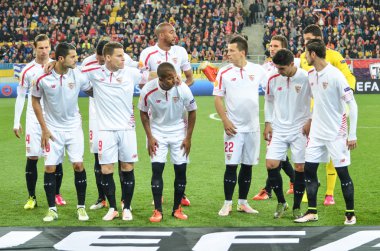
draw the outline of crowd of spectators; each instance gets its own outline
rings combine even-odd
[[[288,38],[290,48],[297,57],[303,52],[303,43],[302,32],[305,27],[310,24],[318,24],[323,31],[324,41],[328,48],[339,51],[346,58],[358,59],[375,58],[380,58],[380,1],[366,0],[284,0],[268,0],[268,7],[265,16],[265,33],[263,39],[263,45],[266,50],[272,36],[280,33]]]
[[[48,0],[44,1],[24,0],[16,0],[12,1],[0,0],[0,63],[22,63],[29,62],[33,58],[32,51],[32,41],[35,36],[42,33],[47,34],[51,39],[53,57],[55,45],[60,42],[69,42],[76,46],[80,61],[94,52],[98,40],[104,37],[109,37],[114,41],[118,41],[124,45],[126,51],[133,59],[137,60],[141,51],[146,47],[155,44],[154,29],[157,23],[168,21],[175,27],[178,38],[178,44],[186,48],[192,62],[207,60],[221,60],[226,56],[222,49],[233,34],[241,33],[245,21],[243,4],[241,0],[173,0],[166,1],[162,0],[129,0],[125,1],[111,0]]]

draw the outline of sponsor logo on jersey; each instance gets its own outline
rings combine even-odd
[[[158,104],[162,101],[160,100],[159,100],[154,101]]]
[[[296,83],[295,88],[296,93],[300,93],[302,87],[300,87],[302,86],[297,84]]]
[[[236,81],[236,78],[232,78],[231,81]]]
[[[282,87],[278,87],[277,89],[278,91],[282,91]]]
[[[255,80],[254,79],[254,75],[249,75],[250,82],[251,81]]]
[[[328,83],[327,82],[323,82],[322,85],[325,90],[328,86]]]
[[[50,86],[52,87],[50,88],[54,88],[53,89],[57,86],[54,84]]]
[[[69,83],[68,86],[71,90],[72,89],[75,87],[75,83]]]

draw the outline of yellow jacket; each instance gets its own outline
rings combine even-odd
[[[351,89],[355,90],[356,83],[356,79],[354,75],[351,72],[345,60],[339,52],[334,50],[328,49],[326,49],[326,61],[328,62],[340,70],[344,75]],[[306,70],[309,71],[314,66],[309,66],[306,60],[305,53],[306,52],[303,52],[300,57],[301,63],[301,68]]]

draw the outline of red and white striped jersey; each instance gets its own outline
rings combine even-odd
[[[337,136],[347,135],[347,120],[345,103],[354,99],[353,93],[344,76],[340,70],[329,63],[324,69],[318,72],[314,68],[309,71],[309,82],[314,100],[314,104],[310,137],[313,137],[325,140],[335,140]]]
[[[167,91],[163,90],[159,85],[157,78],[144,85],[144,86],[140,94],[140,98],[138,106],[139,109],[144,112],[150,112],[150,125],[153,133],[157,133],[163,136],[170,134],[176,134],[183,133],[187,127],[186,121],[184,118],[183,113],[184,109],[187,111],[193,111],[197,109],[196,103],[190,88],[184,83],[174,87]]]
[[[259,86],[264,88],[268,81],[267,71],[260,65],[249,62],[242,68],[237,67],[230,64],[219,69],[214,86],[213,95],[224,97],[227,110],[227,116],[235,126],[238,132],[256,132],[260,130],[259,119]]]
[[[280,134],[290,134],[300,132],[305,124],[307,120],[311,118],[310,106],[311,96],[311,90],[308,81],[308,72],[300,68],[297,68],[295,75],[289,78],[278,74],[274,75],[269,78],[265,96],[265,100],[266,104],[265,109],[265,122],[271,122],[273,130]]]
[[[150,71],[156,72],[159,65],[163,62],[168,62],[174,65],[175,68],[178,75],[181,75],[182,71],[186,71],[191,70],[191,65],[189,61],[188,55],[186,51],[183,47],[175,45],[171,47],[169,51],[165,51],[159,48],[157,44],[146,48],[141,52],[140,57],[139,63],[145,67]]]

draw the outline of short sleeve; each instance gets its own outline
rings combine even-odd
[[[181,86],[182,86],[184,93],[184,105],[187,112],[197,110],[197,105],[194,97],[190,89],[186,84],[182,84]]]
[[[188,71],[192,69],[191,66],[186,49],[185,49],[182,47],[180,47],[182,51],[181,56],[181,66],[180,66],[183,72],[184,71]]]

